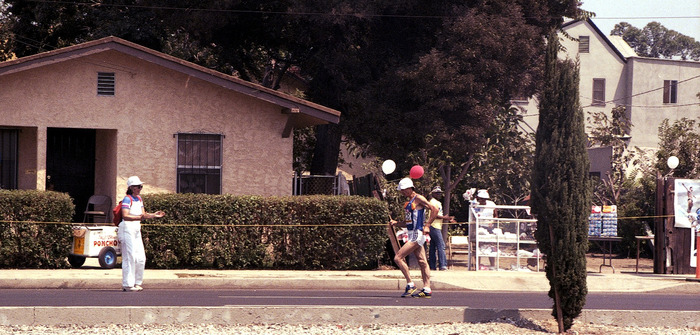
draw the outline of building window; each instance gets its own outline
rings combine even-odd
[[[677,103],[677,88],[678,82],[674,80],[664,80],[663,101],[663,103]]]
[[[177,183],[177,193],[192,193],[221,194],[222,135],[212,134],[178,134]]]
[[[593,81],[592,105],[599,106],[605,106],[605,79],[598,78],[594,78]]]
[[[98,72],[97,81],[97,96],[115,96],[115,73]]]
[[[19,130],[7,129],[0,129],[0,189],[17,189],[18,175],[18,138]]]
[[[579,53],[589,53],[589,36],[579,36],[579,47],[578,49]]]

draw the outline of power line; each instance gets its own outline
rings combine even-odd
[[[9,39],[24,45],[35,48],[39,50],[44,49],[52,50],[57,48],[57,47],[46,43],[13,33],[10,33]]]
[[[592,18],[592,19],[597,20],[648,20],[671,19],[696,19],[700,18],[700,16],[662,16],[654,17],[650,16],[642,17],[641,16],[637,17],[597,17],[597,16]]]
[[[635,97],[655,92],[664,89],[664,87],[658,87],[649,90],[623,97],[616,99],[605,101],[604,104],[611,103],[615,103],[622,100],[623,101]],[[630,107],[654,108],[658,108],[681,107],[698,105],[698,103],[692,103],[690,104],[684,104],[682,105],[672,104],[660,106],[659,105],[645,106],[634,106],[627,104],[623,104]],[[678,84],[692,80],[700,78],[700,74],[696,76],[692,77],[679,81],[678,80]],[[595,105],[591,104],[592,105],[582,106],[582,108],[592,107]],[[592,98],[584,97],[582,98],[588,99],[592,100]]]
[[[364,17],[368,18],[375,17],[410,18],[438,19],[454,17],[458,16],[438,15],[419,15],[397,14],[370,14],[357,12],[353,13],[335,13],[313,12],[300,12],[278,11],[253,10],[239,9],[223,9],[203,8],[183,7],[153,6],[130,4],[110,4],[90,2],[60,1],[38,0],[29,0],[32,2],[51,4],[76,5],[81,5],[93,7],[105,6],[106,7],[132,8],[162,10],[196,12],[228,13],[239,14],[261,14],[284,15],[307,16],[341,16]]]
[[[421,15],[399,14],[369,14],[357,12],[351,13],[334,13],[312,12],[299,12],[277,11],[230,9],[199,8],[187,7],[154,6],[131,4],[109,4],[97,2],[61,1],[39,0],[29,0],[32,2],[51,4],[82,5],[94,7],[103,6],[109,7],[134,8],[164,10],[185,11],[213,12],[222,13],[249,14],[265,14],[311,16],[313,15],[330,16],[344,16],[367,17],[415,18],[436,19],[459,17],[457,15]],[[675,19],[698,19],[700,16],[675,16],[653,17],[627,17],[622,16],[618,17],[594,17],[594,19],[601,20],[623,19],[636,20]],[[523,17],[526,18],[536,18],[534,17]]]

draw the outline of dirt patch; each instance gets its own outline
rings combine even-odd
[[[612,264],[616,273],[620,272],[623,273],[630,272],[635,273],[637,262],[636,258],[623,258],[613,255],[611,259],[609,255],[605,259],[606,266],[601,266],[604,262],[603,254],[594,253],[590,253],[586,255],[587,261],[587,272],[595,272],[612,273],[613,269],[608,265]],[[638,273],[653,273],[653,259],[645,258],[640,258],[639,260]]]
[[[592,273],[613,273],[613,266],[615,273],[635,273],[637,270],[637,258],[623,258],[613,254],[611,259],[609,254],[604,258],[603,253],[588,253],[586,256],[587,272]],[[640,258],[638,265],[638,274],[653,274],[653,259],[647,258]],[[544,271],[544,262],[541,260],[538,267],[535,259],[525,260],[521,259],[520,268],[532,271]],[[467,262],[468,256],[464,254],[457,254],[453,256],[452,266],[454,270],[467,270]],[[513,267],[514,259],[510,258],[501,258],[499,262],[501,269],[509,269]],[[481,257],[482,268],[489,265],[489,257]],[[472,263],[472,270],[475,268]]]

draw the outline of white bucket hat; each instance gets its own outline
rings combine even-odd
[[[127,186],[129,187],[137,185],[143,185],[143,183],[139,178],[138,176],[132,176],[127,179]]]
[[[398,188],[399,191],[410,188],[414,187],[414,185],[411,179],[409,178],[403,178],[403,179],[399,181]]]
[[[490,199],[488,191],[484,189],[482,189],[478,191],[476,197],[479,198]]]

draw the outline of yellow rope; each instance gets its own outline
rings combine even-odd
[[[386,223],[376,224],[319,224],[315,225],[307,224],[291,224],[287,225],[281,224],[172,224],[150,223],[142,223],[141,226],[163,226],[170,227],[174,226],[199,227],[347,227],[370,226],[386,226]],[[45,224],[83,226],[91,226],[100,225],[100,223],[86,223],[64,222],[53,222],[31,221],[3,220],[0,220],[0,223],[40,224]],[[111,223],[104,223],[103,226],[113,226]]]
[[[368,224],[319,224],[315,225],[307,224],[291,224],[287,225],[283,224],[171,224],[149,223],[142,223],[143,226],[176,226],[199,227],[349,227],[372,226],[386,226],[386,223]],[[10,220],[0,220],[0,223],[11,223],[34,224],[75,225],[73,226],[97,225],[100,223],[86,223],[64,222],[23,221]],[[625,217],[617,217],[617,220],[644,219],[659,218],[671,218],[676,216],[674,215],[662,215],[658,216],[647,216]],[[456,223],[442,223],[445,224],[457,225],[462,224],[468,224],[468,222],[458,222]],[[111,225],[110,223],[106,223],[103,225]]]

